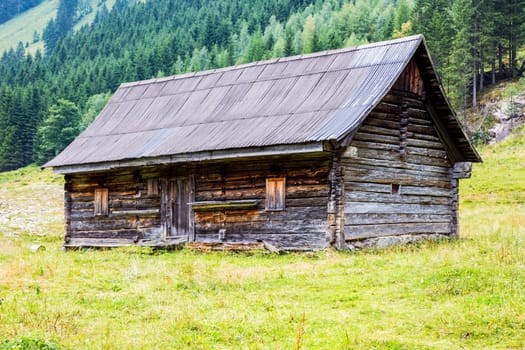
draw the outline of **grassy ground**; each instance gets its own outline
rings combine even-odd
[[[525,138],[524,134],[504,144],[485,148],[482,153],[485,163],[475,166],[473,178],[462,183],[461,240],[357,253],[329,252],[278,256],[268,254],[204,253],[187,250],[172,252],[154,252],[144,249],[125,248],[107,251],[61,252],[61,179],[33,167],[0,175],[0,349],[19,344],[36,344],[75,349],[171,348],[218,349],[524,349],[525,342]],[[46,249],[33,253],[29,247],[41,243]]]

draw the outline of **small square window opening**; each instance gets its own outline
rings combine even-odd
[[[94,215],[97,216],[107,216],[109,211],[108,200],[108,189],[106,188],[96,188],[94,194]]]
[[[267,178],[266,183],[266,194],[265,209],[270,211],[274,210],[277,211],[285,209],[285,178]]]
[[[401,185],[399,184],[392,184],[391,187],[391,194],[394,194],[399,195],[401,190]]]

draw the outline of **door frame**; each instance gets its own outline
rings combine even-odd
[[[188,176],[166,177],[159,179],[159,183],[161,192],[161,223],[162,239],[167,240],[185,237],[186,241],[191,242],[195,240],[194,223],[194,213],[189,203],[194,202],[195,190],[195,183],[193,174]],[[186,233],[181,234],[177,233],[173,234],[173,219],[176,214],[174,208],[174,201],[177,206],[186,206],[188,220]],[[181,180],[187,187],[186,199],[179,196],[184,192],[179,191]],[[177,187],[177,191],[174,192],[172,187],[175,183]]]

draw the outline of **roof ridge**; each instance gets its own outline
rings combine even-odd
[[[248,80],[239,84],[247,84],[252,83],[256,81],[261,82],[265,82],[279,80],[285,78],[294,78],[307,76],[321,74],[341,72],[346,72],[349,70],[346,68],[340,68],[336,69],[332,69],[311,71],[306,73],[296,73],[284,76],[267,78],[262,79]],[[367,68],[369,67],[382,65],[385,63],[377,63],[375,64],[367,64],[359,65],[352,68],[355,69]],[[169,96],[180,95],[190,92],[188,91],[184,91],[180,92],[163,94],[159,94],[159,96]],[[144,99],[141,96],[136,98],[126,99],[126,101],[138,101]],[[212,89],[209,87],[204,88],[196,88],[190,91],[200,91]],[[395,60],[387,63],[389,64],[400,63],[405,62],[401,60]],[[219,85],[222,87],[239,85],[235,83],[227,83],[229,84]],[[111,100],[107,103],[121,103],[121,101],[112,102]]]
[[[283,62],[289,62],[302,59],[306,59],[332,55],[383,46],[387,46],[419,40],[423,40],[423,34],[417,34],[411,36],[390,40],[336,49],[328,50],[305,54],[301,54],[292,56],[274,58],[266,60],[251,62],[243,64],[194,72],[190,72],[168,76],[169,77],[156,78],[132,82],[122,83],[119,88],[138,86],[165,82],[175,80],[184,79],[196,76],[205,76],[217,73],[238,70],[256,66],[267,65]]]

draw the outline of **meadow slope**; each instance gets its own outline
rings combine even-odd
[[[50,20],[56,16],[56,12],[59,4],[59,0],[44,0],[40,5],[28,10],[21,14],[0,25],[0,55],[11,48],[15,48],[20,41],[24,44],[28,43],[27,52],[34,54],[39,49],[44,51],[44,44],[42,39],[34,43],[34,34],[36,31],[41,39],[44,29]],[[85,16],[75,24],[75,30],[79,30],[84,25],[92,23],[96,15],[97,10],[104,3],[108,9],[111,9],[116,0],[89,0],[89,4],[93,11]]]
[[[512,138],[498,145],[482,149],[483,164],[475,165],[472,179],[463,181],[461,189],[461,240],[355,253],[327,252],[307,254],[274,255],[265,253],[204,253],[189,250],[162,252],[131,248],[62,252],[62,178],[30,167],[0,175],[0,349],[20,344],[31,344],[43,348],[121,349],[125,348],[254,349],[524,349],[525,344],[525,134],[524,128]],[[29,249],[34,244],[40,244],[46,249],[33,252]]]

